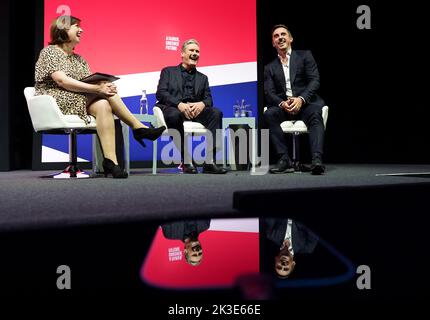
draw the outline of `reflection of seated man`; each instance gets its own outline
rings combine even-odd
[[[184,121],[189,120],[198,122],[202,124],[211,132],[214,145],[213,151],[213,157],[207,157],[205,164],[203,166],[203,173],[209,173],[222,174],[228,172],[224,169],[218,166],[214,163],[217,147],[216,130],[221,128],[222,112],[213,106],[211,93],[207,76],[196,70],[196,68],[200,55],[200,47],[198,41],[191,39],[184,42],[182,46],[182,61],[179,65],[164,68],[161,72],[156,94],[157,101],[157,105],[162,111],[168,128],[176,129],[180,134],[181,138],[180,145],[176,146],[180,148],[183,173],[187,173],[196,174],[197,170],[191,161],[185,159],[184,146]]]
[[[298,222],[284,218],[283,219],[267,218],[265,222],[266,237],[274,243],[279,248],[279,252],[275,258],[275,271],[279,278],[288,278],[294,269],[296,264],[294,259],[296,253],[313,253],[319,239],[310,229]]]
[[[296,263],[294,260],[294,253],[291,245],[289,240],[285,240],[281,246],[279,253],[275,258],[275,271],[277,275],[281,278],[288,278],[291,273],[294,269]]]
[[[196,266],[200,264],[203,257],[203,250],[200,242],[198,238],[200,233],[209,229],[210,225],[210,219],[200,220],[178,221],[172,223],[168,223],[161,226],[162,228],[163,234],[167,239],[171,239],[180,240],[184,242],[184,255],[186,262],[191,265]]]

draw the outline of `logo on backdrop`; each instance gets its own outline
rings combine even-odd
[[[177,51],[177,50],[179,46],[179,41],[180,43],[179,37],[171,36],[166,36],[165,47],[166,50],[171,51]]]
[[[168,248],[168,259],[170,262],[181,261],[182,259],[182,252],[180,248],[181,247],[170,247],[172,248]]]

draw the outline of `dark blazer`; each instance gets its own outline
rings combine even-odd
[[[324,101],[316,93],[320,85],[320,80],[317,65],[310,50],[292,50],[290,58],[290,79],[293,96],[297,97],[302,96],[305,100],[307,104],[316,103],[322,106],[324,105]],[[283,101],[287,100],[286,91],[286,81],[280,60],[278,57],[265,66],[264,75],[264,89],[266,100],[269,106],[277,106]]]
[[[292,242],[294,253],[312,253],[319,241],[319,237],[304,225],[293,220],[292,225]],[[282,244],[284,240],[286,229],[287,229],[288,219],[265,218],[266,237],[270,240],[279,248]]]
[[[162,105],[176,108],[183,98],[183,83],[180,66],[173,66],[162,69],[156,93],[157,105]],[[196,71],[194,92],[197,100],[196,102],[202,101],[206,107],[212,107],[213,103],[211,93],[209,86],[208,77],[199,71]]]
[[[200,220],[196,220],[178,221],[170,223],[165,224],[161,226],[163,234],[167,239],[175,239],[183,241],[191,232],[195,232],[197,235],[209,229],[210,225],[210,219],[204,219]]]

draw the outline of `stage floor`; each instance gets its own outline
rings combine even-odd
[[[326,174],[322,176],[313,176],[308,173],[300,173],[276,175],[270,174],[258,176],[245,171],[232,171],[224,175],[210,175],[206,174],[188,175],[180,174],[174,169],[159,169],[158,175],[152,175],[150,169],[133,169],[130,178],[124,180],[100,177],[89,179],[75,179],[65,180],[42,178],[53,171],[13,171],[0,173],[0,231],[36,229],[47,227],[60,227],[125,222],[138,222],[150,220],[162,221],[168,219],[178,219],[190,217],[237,217],[240,211],[233,209],[233,193],[237,191],[246,191],[261,190],[265,191],[322,189],[327,188],[358,187],[426,183],[430,182],[430,175],[418,175],[430,171],[430,165],[345,164],[328,164]],[[406,176],[395,175],[389,176],[379,174],[418,173]]]

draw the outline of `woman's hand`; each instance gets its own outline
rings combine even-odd
[[[117,95],[117,88],[113,83],[105,81],[98,83],[99,88],[98,89],[98,94],[105,97],[110,97],[115,95],[116,93]]]

